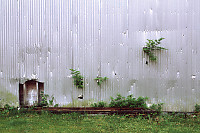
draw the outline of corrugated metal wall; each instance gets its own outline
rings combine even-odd
[[[44,82],[45,92],[55,97],[55,102],[61,106],[64,105],[80,106],[77,97],[83,93],[84,99],[84,107],[91,101],[98,101],[100,100],[109,101],[110,96],[116,96],[117,92],[125,96],[132,94],[136,97],[141,96],[146,96],[150,97],[149,103],[157,103],[161,102],[165,103],[164,110],[183,111],[192,111],[196,103],[200,104],[200,63],[198,59],[200,55],[200,46],[199,42],[200,30],[200,0],[0,0],[0,93],[1,101],[14,104],[18,104],[19,90],[19,83],[23,83],[30,79],[37,79],[41,82]],[[142,51],[143,46],[145,45],[146,39],[157,39],[161,37],[167,38],[162,41],[162,46],[169,50],[157,52],[158,60],[156,63],[150,62],[147,66],[146,62],[147,58]],[[78,69],[85,76],[85,86],[83,90],[74,87],[72,78],[70,72],[70,68]],[[94,79],[98,76],[105,76],[109,78],[100,88]]]

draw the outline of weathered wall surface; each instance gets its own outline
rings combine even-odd
[[[111,96],[116,96],[117,92],[125,96],[132,94],[136,97],[141,96],[148,96],[150,99],[149,103],[165,103],[164,110],[183,111],[192,111],[196,103],[200,104],[200,61],[199,63],[200,49],[199,39],[200,33],[200,0],[0,0],[0,93],[1,103],[11,103],[18,106],[19,88],[19,83],[23,83],[30,79],[35,79],[44,83],[45,93],[55,96],[55,102],[61,106],[63,105],[80,106],[77,98],[82,92],[84,97],[84,105],[87,105],[90,101],[109,100]],[[162,46],[169,50],[157,52],[158,58],[157,63],[150,62],[147,66],[146,62],[147,58],[142,51],[143,46],[145,45],[146,39],[157,39],[161,37],[167,38],[162,41]],[[69,68],[79,69],[85,78],[85,86],[83,90],[75,88],[73,84]],[[100,88],[97,84],[94,79],[97,75],[110,78]]]

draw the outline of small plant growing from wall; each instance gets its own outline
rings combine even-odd
[[[163,50],[161,49],[166,50],[168,49],[161,47],[157,46],[162,43],[160,42],[164,39],[166,38],[161,38],[157,40],[152,40],[146,39],[149,41],[147,42],[146,43],[145,47],[143,47],[144,54],[145,53],[150,57],[148,58],[152,61],[156,61],[157,59],[157,58],[154,54],[154,50]]]
[[[78,71],[74,69],[70,69],[71,71],[72,77],[74,80],[74,85],[78,87],[79,88],[83,88],[83,77],[84,76],[80,75],[80,71]]]
[[[102,83],[108,79],[107,77],[98,77],[94,79],[96,80],[98,85],[101,86]]]

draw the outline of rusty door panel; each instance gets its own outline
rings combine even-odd
[[[25,100],[25,106],[29,106],[34,105],[34,103],[38,102],[38,93],[36,81],[27,81],[25,84],[26,88],[26,92],[24,93],[26,93],[24,98]]]

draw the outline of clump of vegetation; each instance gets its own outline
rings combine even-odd
[[[154,54],[154,50],[159,50],[163,49],[164,50],[168,50],[166,48],[160,47],[157,45],[161,44],[161,40],[165,39],[166,38],[161,38],[157,40],[152,40],[146,39],[149,41],[145,43],[147,44],[145,45],[147,46],[143,47],[143,51],[148,55],[150,60],[152,61],[156,61],[157,59],[157,58]]]
[[[38,103],[38,106],[47,106],[48,104],[47,98],[50,96],[48,94],[44,94],[43,90],[42,92],[41,90],[41,99],[42,99],[40,103]]]
[[[200,105],[196,104],[195,107],[195,112],[200,112]]]
[[[102,83],[108,79],[107,77],[98,77],[94,79],[96,80],[98,85],[101,86]]]
[[[99,101],[101,102],[91,104],[91,107],[107,107],[107,103],[103,101]]]
[[[38,103],[38,106],[46,107],[53,106],[54,97],[51,97],[51,99],[47,100],[49,97],[49,95],[48,94],[44,94],[43,90],[42,92],[41,90],[41,97],[42,99],[40,103]],[[59,105],[57,104],[53,107],[57,107]]]
[[[148,97],[141,97],[135,98],[131,95],[127,96],[127,98],[125,97],[123,97],[119,94],[118,93],[116,98],[111,97],[111,101],[109,105],[107,105],[107,103],[103,101],[99,101],[101,102],[91,104],[91,107],[119,107],[123,108],[121,107],[130,108],[141,108],[148,109],[146,102],[148,99]],[[158,103],[160,104],[154,104],[148,108],[154,110],[158,112],[158,114],[160,114],[162,110],[163,103]]]
[[[115,98],[111,97],[111,101],[109,105],[109,107],[124,107],[135,108],[139,107],[143,108],[147,108],[147,106],[146,102],[148,99],[148,97],[140,97],[137,99],[135,98],[131,95],[127,96],[127,98],[123,97],[119,94],[116,95],[118,96],[114,99]]]
[[[8,116],[12,114],[13,115],[15,115],[19,113],[18,110],[19,109],[13,106],[8,105],[10,104],[5,104],[3,110],[1,111],[1,115],[4,116]]]
[[[84,87],[83,84],[83,77],[84,76],[80,75],[80,71],[78,71],[74,69],[70,69],[71,71],[72,77],[74,80],[74,85],[78,87],[79,88],[83,88]]]
[[[163,103],[158,103],[160,104],[152,104],[150,107],[150,109],[154,110],[158,112],[160,114],[162,110]]]

